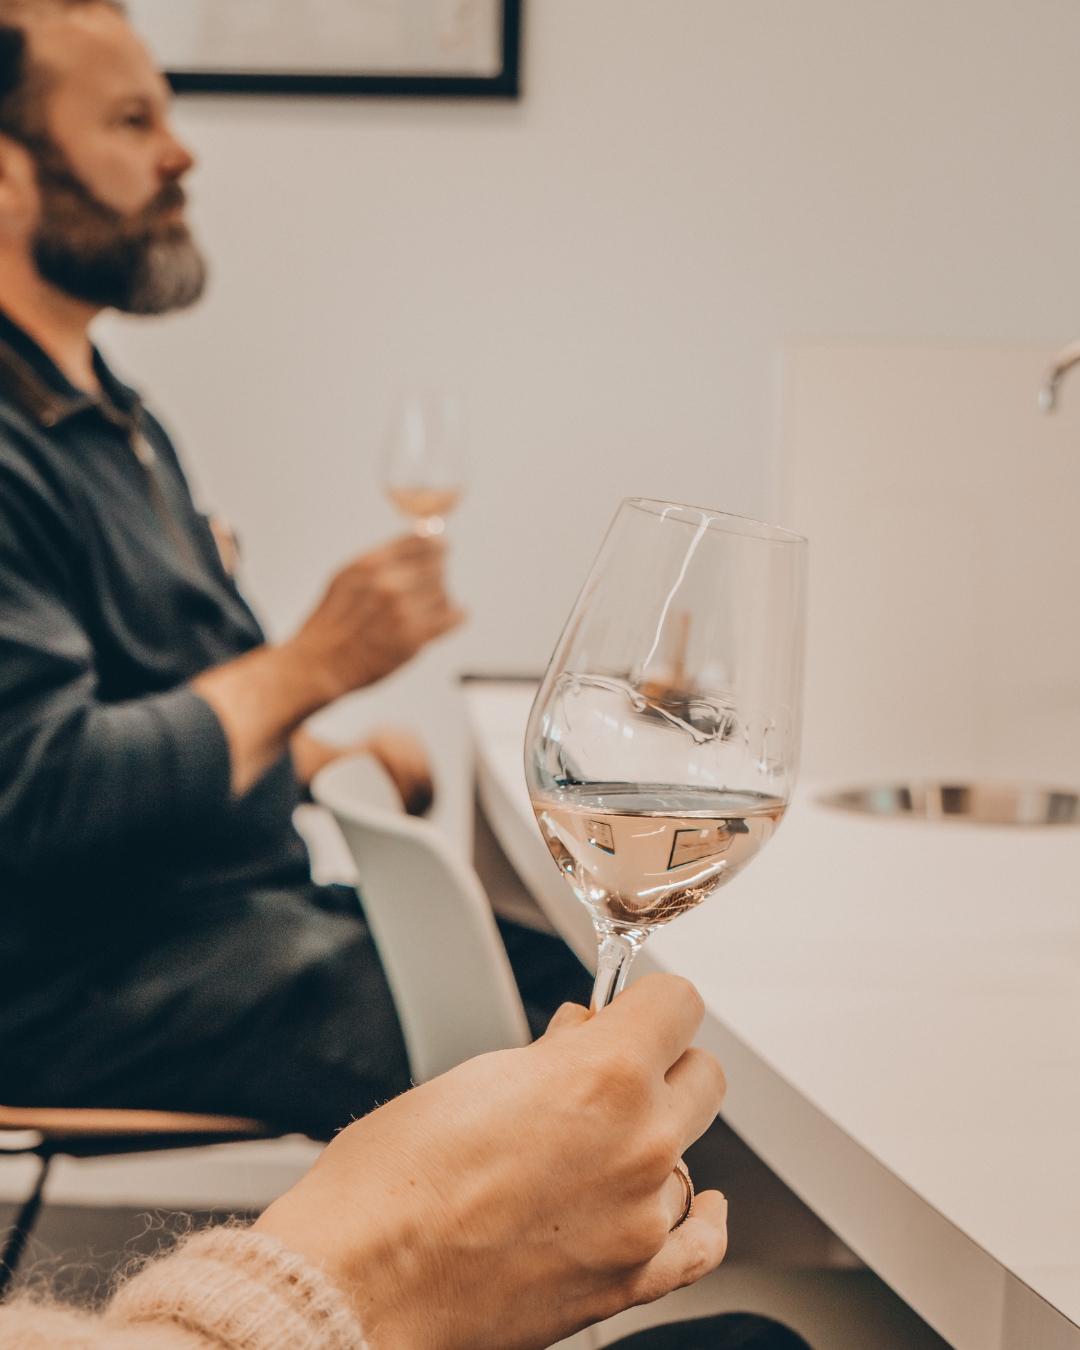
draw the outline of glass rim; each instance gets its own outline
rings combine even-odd
[[[630,507],[669,519],[677,519],[680,523],[699,527],[703,524],[708,528],[774,543],[808,544],[807,538],[787,528],[763,521],[708,508],[644,497],[627,497],[620,503],[620,507]],[[669,515],[669,512],[694,513],[697,519]]]

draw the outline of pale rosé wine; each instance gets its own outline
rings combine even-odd
[[[769,839],[786,810],[783,800],[757,793],[645,784],[591,784],[572,786],[531,799],[534,812],[549,849],[575,894],[599,920],[648,929],[664,924],[702,902],[746,865]]]
[[[456,506],[461,496],[460,489],[400,488],[389,488],[386,493],[395,506],[405,515],[415,520],[429,520],[435,518],[442,518]]]

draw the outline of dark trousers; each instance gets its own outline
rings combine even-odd
[[[406,1050],[390,991],[355,892],[343,886],[252,892],[204,912],[185,930],[95,976],[89,986],[0,1046],[1,1099],[12,1105],[124,1107],[235,1114],[266,1120],[283,1131],[299,1131],[321,1140],[411,1085]],[[540,1034],[561,1001],[588,1002],[592,980],[562,941],[501,921],[499,925],[534,1035]]]
[[[726,1313],[709,1317],[655,1327],[626,1337],[610,1345],[607,1350],[811,1350],[806,1341],[790,1329],[769,1318],[747,1313]]]

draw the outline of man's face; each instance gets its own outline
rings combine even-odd
[[[179,182],[193,164],[192,156],[175,137],[168,123],[169,91],[145,49],[119,13],[105,5],[93,4],[47,13],[28,28],[30,62],[45,78],[39,133],[28,142],[36,164],[41,209],[31,243],[36,266],[47,282],[88,303],[139,313],[160,313],[193,303],[202,292],[206,269],[184,221],[184,194]]]

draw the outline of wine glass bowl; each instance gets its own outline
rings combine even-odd
[[[412,521],[414,532],[423,537],[442,533],[445,527],[444,517],[455,507],[461,495],[459,489],[404,486],[387,489],[387,495],[400,512]]]
[[[441,534],[445,527],[445,517],[459,502],[464,486],[464,445],[459,404],[452,396],[434,393],[414,393],[405,397],[399,406],[388,437],[383,468],[383,487],[391,503],[411,521],[415,533],[424,536]]]
[[[577,898],[589,908],[601,945],[594,1006],[603,1006],[620,988],[633,955],[651,931],[704,901],[748,864],[775,831],[791,796],[798,764],[805,604],[805,540],[779,528],[704,509],[633,498],[622,504],[558,645],[532,708],[526,742],[526,774],[535,814],[550,852]]]

